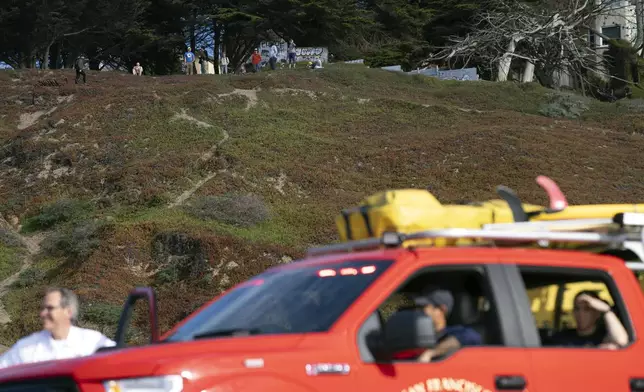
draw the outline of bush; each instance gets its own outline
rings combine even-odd
[[[331,63],[331,54],[333,57],[333,61],[343,61],[354,60],[358,59],[363,58],[363,52],[355,45],[349,43],[341,42],[329,46],[329,60]]]
[[[100,232],[104,225],[100,222],[88,221],[59,233],[54,234],[43,241],[43,250],[48,254],[52,256],[72,257],[79,259],[84,259],[90,256],[93,251],[100,245]]]
[[[161,284],[172,283],[183,280],[193,280],[197,279],[205,273],[209,269],[208,257],[205,251],[201,240],[183,232],[170,231],[158,233],[154,238],[152,242],[152,258],[161,269],[155,274],[155,280],[157,284]]]
[[[17,288],[22,288],[31,287],[42,283],[46,276],[45,272],[40,269],[36,267],[30,267],[19,274],[18,279],[14,282],[13,286]]]
[[[4,245],[8,247],[19,248],[24,246],[18,235],[14,232],[8,229],[0,227],[0,245]]]
[[[213,219],[230,225],[246,227],[258,224],[270,218],[270,213],[267,206],[259,196],[251,194],[245,195],[229,194],[225,194],[220,196],[207,196],[199,198],[192,206],[186,207],[187,211],[197,217],[203,219]]]
[[[180,274],[179,266],[175,264],[172,264],[157,272],[154,277],[155,283],[159,285],[178,282],[181,278]]]
[[[87,202],[71,199],[62,199],[45,206],[41,208],[39,214],[27,219],[23,228],[24,231],[31,231],[47,229],[61,223],[70,221],[76,219],[85,215],[91,208]]]
[[[122,310],[122,306],[98,302],[96,303],[85,303],[81,306],[80,319],[84,322],[88,322],[102,326],[109,325],[117,325]]]
[[[404,62],[406,62],[406,54],[396,48],[390,47],[388,48],[382,48],[376,51],[368,53],[365,57],[365,65],[366,65],[372,68],[377,68],[385,66],[400,65]]]
[[[539,113],[544,116],[549,117],[558,118],[562,117],[571,119],[580,117],[583,113],[589,109],[589,99],[575,94],[559,92],[557,93],[552,93],[548,95],[548,101],[539,107]]]
[[[623,88],[629,83],[626,81],[634,81],[639,82],[639,73],[638,58],[636,50],[633,48],[631,43],[625,40],[609,40],[609,48],[605,55],[606,57],[610,72],[611,75],[620,79],[611,79],[610,86],[613,89],[618,89]]]
[[[408,72],[417,67],[418,63],[425,59],[428,53],[427,45],[420,42],[398,42],[398,43],[382,46],[375,50],[368,52],[365,56],[365,65],[373,68],[377,68],[387,66],[400,65],[404,71]]]

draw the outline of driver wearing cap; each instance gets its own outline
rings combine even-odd
[[[432,318],[437,338],[437,344],[434,348],[424,351],[417,360],[420,362],[429,362],[434,358],[441,356],[465,346],[475,346],[483,344],[480,334],[473,329],[466,326],[460,325],[447,326],[447,319],[454,306],[454,300],[450,291],[433,286],[428,286],[423,289],[420,294],[414,298],[415,305],[422,308],[426,314]]]

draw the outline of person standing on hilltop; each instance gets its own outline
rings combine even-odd
[[[289,68],[295,68],[296,62],[296,49],[295,51],[296,46],[293,39],[290,39],[287,48],[287,52],[288,60],[287,58]]]
[[[221,69],[223,74],[227,74],[228,72],[228,66],[230,62],[224,50],[220,59],[220,61]]]
[[[255,49],[253,54],[251,56],[251,61],[254,67],[254,72],[259,72],[261,67],[261,62],[262,58],[257,49]]]
[[[205,48],[201,47],[198,52],[198,54],[200,62],[201,74],[207,74],[207,63],[209,60],[208,52]]]
[[[111,347],[117,344],[99,332],[75,326],[78,318],[79,305],[77,296],[71,290],[63,288],[51,288],[46,290],[41,309],[40,316],[44,329],[21,339],[0,357],[0,369],[22,364],[81,357],[92,355],[98,349],[102,347]]]
[[[84,85],[86,82],[86,73],[84,69],[85,67],[85,60],[83,55],[80,55],[76,60],[74,64],[74,66],[76,73],[75,84],[78,84],[79,80],[82,75]]]
[[[143,72],[143,68],[138,61],[135,66],[134,66],[132,71],[133,75],[141,76]]]
[[[269,63],[272,71],[276,69],[277,58],[278,54],[278,49],[274,42],[270,48]]]
[[[185,71],[187,75],[192,75],[194,71],[193,69],[194,65],[195,57],[194,53],[192,51],[190,45],[189,47],[188,45],[187,50],[184,54],[184,59]]]

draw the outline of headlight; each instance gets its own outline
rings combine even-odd
[[[181,392],[183,389],[183,378],[178,375],[169,375],[165,376],[160,376],[124,379],[104,381],[103,385],[106,392]]]

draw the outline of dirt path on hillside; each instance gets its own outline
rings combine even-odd
[[[22,235],[0,215],[0,227],[5,229],[14,233],[24,246],[26,250],[26,254],[22,257],[22,263],[20,269],[15,273],[0,282],[0,326],[8,323],[12,320],[6,311],[2,302],[2,299],[16,280],[17,280],[21,273],[28,269],[33,264],[33,256],[40,252],[40,245],[45,237],[45,233],[40,233],[29,237]],[[2,347],[0,347],[1,352]]]
[[[219,173],[225,173],[228,169],[223,169],[215,172],[211,172],[177,197],[173,202],[168,205],[168,208],[176,207],[181,205],[206,183],[216,176]],[[222,138],[207,151],[203,153],[199,159],[200,161],[205,162],[211,159],[215,153],[230,137],[228,133],[225,129],[222,129]],[[181,119],[201,124],[199,126],[212,127],[212,125],[198,120],[186,114],[184,109],[181,114],[177,114],[173,119]]]

